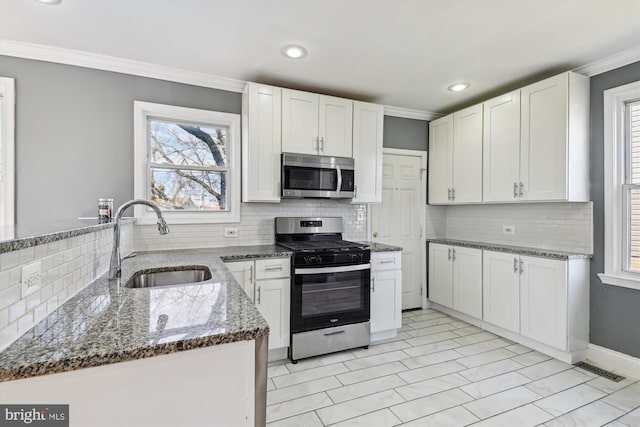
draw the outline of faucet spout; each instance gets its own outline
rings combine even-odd
[[[127,202],[120,206],[117,211],[115,217],[113,245],[110,262],[109,275],[109,280],[121,277],[121,268],[122,260],[120,252],[120,228],[121,218],[125,210],[134,205],[139,204],[147,206],[153,209],[157,216],[157,224],[158,230],[161,235],[165,235],[169,233],[169,228],[158,206],[149,201],[141,199],[135,199]]]

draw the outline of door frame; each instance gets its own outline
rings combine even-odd
[[[427,175],[427,151],[405,149],[389,148],[383,147],[383,154],[403,156],[420,158],[420,163],[421,197],[418,214],[420,219],[421,234],[420,241],[420,259],[426,260],[426,201],[427,183],[426,179]],[[422,306],[422,310],[428,308],[426,282],[427,284],[426,268],[426,264],[422,262],[421,267]],[[372,209],[367,209],[367,230],[368,236],[372,236]]]

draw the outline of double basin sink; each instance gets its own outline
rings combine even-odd
[[[125,287],[130,288],[144,288],[179,285],[196,283],[208,280],[212,278],[212,274],[208,267],[202,266],[191,266],[189,267],[180,267],[155,269],[139,270],[125,283]]]

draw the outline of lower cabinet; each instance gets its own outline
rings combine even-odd
[[[269,349],[275,349],[289,346],[290,318],[290,258],[270,258],[251,261],[230,261],[225,264],[236,280],[243,288],[249,297],[254,303],[269,325],[270,330],[269,339]]]
[[[473,317],[482,318],[482,250],[457,246],[429,243],[429,300],[453,309]]]
[[[371,256],[371,309],[370,324],[372,341],[394,337],[397,333],[397,329],[402,328],[402,285],[401,252],[373,252]]]
[[[519,257],[508,253],[488,251],[485,250],[483,256],[483,319],[487,322],[505,329],[518,333],[520,332],[520,312]]]

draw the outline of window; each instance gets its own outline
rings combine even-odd
[[[15,147],[14,136],[14,128],[15,86],[14,79],[0,77],[0,226],[10,226],[15,224],[15,193],[14,151]]]
[[[640,289],[640,82],[636,82],[608,90],[604,92],[605,202],[605,272],[599,276],[603,283]]]
[[[169,223],[240,222],[240,168],[239,157],[240,135],[240,115],[135,101],[134,105],[135,147],[135,197],[150,200],[161,208]],[[155,214],[143,206],[136,206],[136,216],[142,223],[155,222]]]

